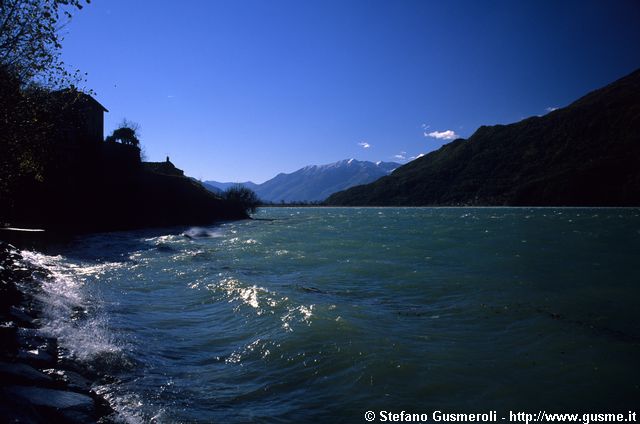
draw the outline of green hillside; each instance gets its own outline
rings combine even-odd
[[[390,175],[371,184],[354,187],[330,196],[325,202],[330,205],[562,205],[607,206],[640,205],[640,69],[605,87],[590,93],[568,106],[541,117],[532,117],[510,125],[481,126],[468,140],[458,139],[425,156],[400,167]]]

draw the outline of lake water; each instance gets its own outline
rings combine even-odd
[[[101,373],[97,388],[131,422],[317,422],[364,422],[365,410],[417,413],[497,411],[499,417],[510,411],[602,412],[631,410],[640,404],[640,218],[639,209],[465,208],[269,208],[259,210],[251,221],[231,222],[205,228],[180,228],[92,235],[47,249],[47,253],[23,252],[30,261],[48,267],[56,277],[43,285],[47,330],[58,337],[66,353]]]

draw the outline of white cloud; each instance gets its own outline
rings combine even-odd
[[[443,131],[435,131],[428,133],[425,130],[424,135],[426,137],[430,137],[443,140],[452,140],[460,137],[458,136],[460,135],[456,134],[453,130],[447,130]]]
[[[394,159],[401,160],[406,160],[406,155],[405,157],[406,152],[402,152],[399,154],[397,154],[393,156]]]
[[[423,153],[418,154],[417,156],[413,156],[408,159],[411,160],[412,160],[420,158],[426,155]]]
[[[558,109],[558,107],[555,107],[551,106],[544,109],[548,112],[552,112]]]
[[[359,146],[365,149],[367,149],[371,147],[371,145],[369,143],[365,142],[360,142],[356,144],[360,145]]]

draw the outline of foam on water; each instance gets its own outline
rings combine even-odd
[[[58,339],[59,344],[70,357],[84,361],[94,359],[99,356],[112,355],[121,350],[108,328],[108,318],[99,312],[99,299],[93,299],[85,288],[84,276],[92,276],[97,279],[106,272],[123,265],[119,263],[107,263],[96,265],[83,266],[67,263],[63,256],[49,256],[30,251],[21,251],[22,255],[25,260],[34,266],[46,269],[50,275],[43,276],[39,275],[34,276],[39,280],[41,290],[36,297],[43,304],[44,324],[42,330],[47,334]]]
[[[164,409],[154,405],[135,391],[121,390],[122,379],[112,382],[117,374],[133,374],[133,370],[139,365],[126,352],[132,347],[121,338],[116,337],[110,326],[109,317],[104,311],[101,297],[92,290],[91,284],[101,280],[103,276],[130,265],[122,262],[86,263],[69,260],[62,255],[50,256],[31,251],[21,251],[23,258],[32,265],[47,270],[47,274],[36,273],[34,276],[39,283],[40,290],[36,293],[36,298],[42,303],[43,321],[42,330],[46,335],[57,338],[61,351],[61,357],[75,360],[99,373],[105,380],[99,379],[94,382],[93,389],[98,394],[104,397],[119,414],[116,422],[126,424],[138,424],[146,422],[172,422],[164,419]],[[154,411],[152,416],[148,415],[149,410]]]
[[[224,235],[222,232],[210,229],[211,228],[193,227],[181,234],[189,239],[212,238],[219,237],[223,237]]]
[[[286,296],[282,296],[263,287],[243,284],[240,280],[232,278],[223,278],[217,283],[212,283],[207,285],[207,289],[214,293],[222,293],[222,298],[226,299],[230,303],[235,303],[234,311],[239,312],[242,306],[248,306],[252,308],[256,315],[269,314],[274,315],[278,315],[282,324],[282,328],[287,331],[293,331],[296,323],[310,324],[313,313],[314,305],[297,305]]]

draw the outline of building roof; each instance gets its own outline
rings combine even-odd
[[[92,96],[86,93],[77,90],[73,88],[52,91],[51,95],[67,100],[71,100],[71,95],[77,97],[71,101],[74,103],[77,102],[88,103],[92,104],[104,112],[108,112],[108,110]]]
[[[88,99],[90,101],[94,103],[101,109],[105,112],[109,112],[106,108],[93,97],[85,93],[82,93],[82,95]]]

